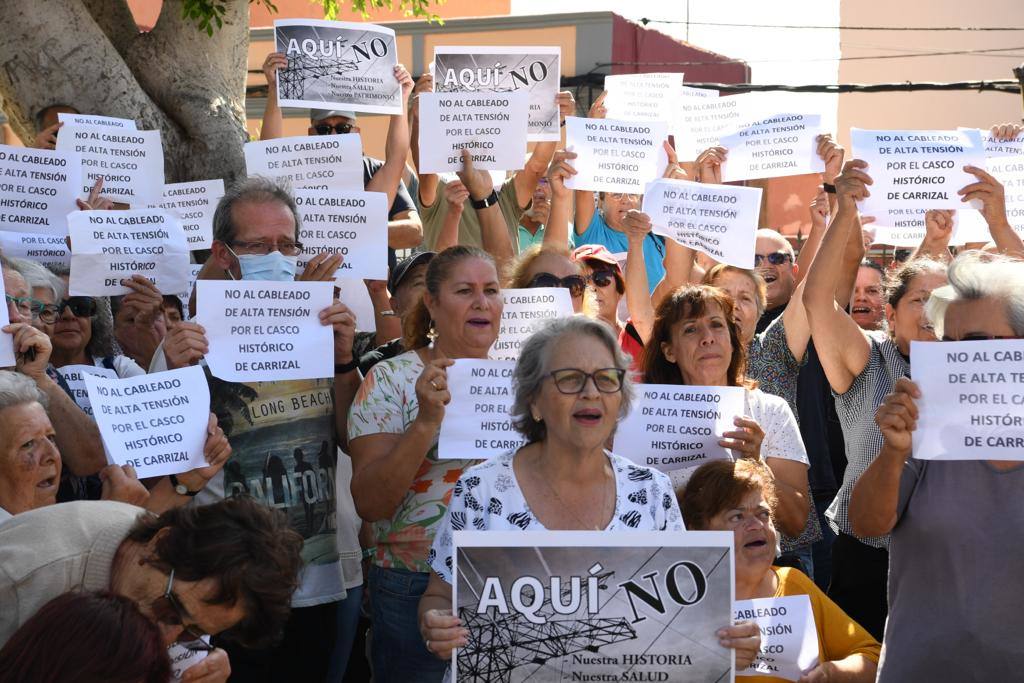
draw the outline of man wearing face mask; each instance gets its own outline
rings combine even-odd
[[[337,300],[320,313],[320,323],[334,327],[334,379],[234,383],[208,376],[211,393],[211,410],[216,413],[234,451],[224,469],[233,475],[227,480],[221,472],[201,491],[188,491],[201,504],[248,493],[285,512],[294,530],[304,537],[302,556],[306,563],[282,643],[273,649],[253,651],[226,644],[234,676],[243,681],[324,680],[335,640],[337,603],[346,596],[338,553],[335,517],[335,461],[340,435],[345,435],[348,408],[361,380],[352,351],[356,320],[347,307]],[[274,181],[251,176],[229,189],[216,208],[211,260],[216,267],[199,277],[290,282],[296,279],[299,215],[293,197]],[[162,349],[169,369],[200,363],[209,347],[201,321],[179,323],[168,333]],[[305,272],[302,279],[332,279],[333,272],[318,273],[319,266]],[[327,457],[314,460],[294,457],[296,453],[327,453]]]

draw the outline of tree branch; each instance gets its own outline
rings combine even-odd
[[[133,40],[138,37],[139,29],[128,5],[126,0],[81,0],[83,5],[114,47],[123,58]]]

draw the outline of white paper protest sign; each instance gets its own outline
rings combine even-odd
[[[1024,133],[1012,140],[999,140],[993,137],[990,131],[978,131],[982,138],[986,156],[985,169],[1003,185],[1005,200],[1005,210],[1007,218],[1018,235],[1024,235]],[[987,242],[992,239],[988,225],[978,210],[962,209],[957,212],[958,223],[957,234],[965,243],[978,242]]]
[[[208,651],[196,649],[191,650],[185,647],[183,644],[175,642],[168,649],[168,654],[171,664],[171,668],[172,680],[176,681],[181,679],[185,671],[199,663],[208,656]],[[209,644],[210,636],[205,636],[201,639]]]
[[[318,254],[326,252],[343,255],[343,261],[337,272],[338,277],[386,280],[388,275],[387,226],[388,209],[386,193],[376,192],[347,192],[298,188],[293,192],[301,217],[299,240],[304,247],[298,261],[298,272],[302,272],[308,262]]]
[[[753,661],[746,669],[736,670],[736,676],[768,676],[796,682],[819,663],[818,637],[809,596],[805,594],[779,597],[734,601],[735,621],[755,621],[761,633],[760,649]]]
[[[436,173],[463,170],[461,150],[468,150],[472,156],[474,167],[483,170],[514,170],[523,168],[525,162],[527,119],[529,95],[526,91],[504,93],[476,93],[472,92],[424,93],[420,95],[420,115],[419,158],[422,173]]]
[[[217,281],[198,280],[197,285],[197,317],[205,328],[209,346],[206,361],[213,375],[226,381],[249,382],[327,378],[335,376],[332,326],[320,324],[319,313],[333,303],[333,284],[328,282]]]
[[[199,365],[123,379],[114,379],[88,374],[83,376],[92,408],[108,457],[113,464],[132,465],[140,478],[182,473],[206,464],[203,453],[209,419],[210,395],[205,373]]]
[[[503,289],[502,294],[504,305],[498,337],[490,351],[490,358],[502,360],[518,360],[520,346],[533,332],[538,324],[550,319],[568,317],[574,314],[571,297],[568,288],[526,288],[524,289]]]
[[[362,279],[340,277],[335,279],[335,286],[339,288],[339,300],[349,308],[351,314],[355,316],[357,329],[361,331],[374,331],[376,326],[373,302],[365,283]]]
[[[851,128],[851,138],[854,158],[866,161],[869,165],[866,171],[874,182],[869,188],[871,196],[860,202],[859,207],[862,214],[877,216],[894,205],[904,208],[945,209],[958,209],[966,207],[957,193],[962,187],[977,181],[975,177],[962,170],[966,164],[984,168],[984,152],[980,136],[977,131],[911,130],[867,130]],[[969,208],[980,208],[980,203],[972,202]]]
[[[560,137],[560,119],[557,98],[560,87],[560,46],[532,46],[520,47],[498,46],[475,47],[471,46],[435,47],[433,64],[434,86],[437,93],[471,92],[481,95],[502,95],[525,91],[528,96],[528,141],[558,141]],[[520,165],[499,170],[513,170]]]
[[[162,198],[157,207],[169,212],[177,218],[183,229],[190,250],[210,249],[212,242],[212,230],[213,218],[218,200],[225,194],[224,184],[222,179],[166,184],[163,189]]]
[[[722,434],[733,429],[733,418],[744,413],[744,389],[740,387],[711,387],[672,385],[642,384],[637,386],[637,399],[629,415],[621,421],[616,431],[613,451],[641,465],[658,469],[665,472],[695,467],[714,459],[732,459],[729,451],[717,444]]]
[[[57,114],[59,122],[68,125],[119,128],[125,130],[137,130],[137,126],[135,120],[97,115],[79,114],[67,112],[61,112]]]
[[[634,121],[662,121],[667,123],[673,121],[677,115],[684,74],[676,73],[657,72],[653,73],[609,75],[605,76],[604,88],[607,94],[604,104],[607,110],[607,118]]]
[[[0,368],[9,368],[15,366],[16,361],[13,344],[13,334],[0,331]],[[10,324],[9,311],[9,305],[6,304],[0,308],[0,329]],[[2,269],[0,269],[0,286],[4,286],[4,280]]]
[[[719,98],[716,91],[707,91],[715,96],[707,97],[691,92],[696,89],[688,88],[684,90],[678,109],[679,113],[673,124],[672,130],[677,155],[680,160],[695,160],[701,152],[710,147],[718,145],[720,134],[739,121],[743,115],[743,110],[740,105],[748,95],[733,95]]]
[[[159,202],[164,182],[164,157],[159,130],[142,131],[134,130],[121,130],[105,126],[85,126],[68,124],[62,128],[56,144],[57,151],[77,154],[81,157],[82,171],[79,193],[84,196],[88,194],[98,178],[103,177],[102,195],[116,202],[138,205],[151,205]]]
[[[187,293],[179,294],[179,299],[182,303],[182,320],[186,321],[190,319],[189,308],[189,302],[195,287],[198,275],[204,266],[204,264],[189,264],[188,288]]]
[[[512,427],[510,411],[513,403],[512,378],[515,362],[510,360],[470,359],[458,359],[447,370],[447,386],[451,396],[440,430],[437,456],[441,459],[486,459],[520,447],[526,440]]]
[[[179,294],[187,291],[187,276],[189,263],[188,248],[182,228],[173,215],[158,209],[140,209],[125,211],[81,211],[70,214],[68,219],[72,248],[69,295],[106,296],[127,294],[132,290],[122,285],[121,280],[129,278],[134,274],[141,274],[151,281],[163,294]]]
[[[76,202],[81,186],[81,160],[76,154],[59,151],[14,147],[0,144],[0,229],[4,230],[61,235],[67,235],[66,215],[77,208]]]
[[[6,257],[22,258],[39,263],[48,268],[59,267],[67,267],[70,263],[70,250],[67,244],[67,238],[63,235],[0,231],[0,250]]]
[[[922,393],[916,401],[919,414],[912,440],[913,457],[925,460],[1024,460],[1024,340],[980,340],[963,342],[911,342],[911,365],[915,368],[914,379]]]
[[[84,378],[85,374],[113,379],[117,378],[116,372],[108,368],[89,365],[67,365],[56,369],[58,373],[62,376],[70,390],[72,398],[81,410],[92,417],[93,412]]]
[[[722,181],[728,182],[760,178],[778,177],[823,172],[824,162],[817,153],[818,137],[822,132],[820,114],[776,113],[743,125],[721,136],[718,144],[728,150],[727,160],[722,166]]]
[[[355,133],[340,135],[289,137],[271,140],[245,143],[243,148],[248,176],[260,175],[286,181],[293,187],[312,187],[320,189],[363,190],[362,148],[360,136]]]
[[[665,235],[679,243],[707,254],[718,261],[741,268],[754,268],[755,237],[759,219],[762,188],[697,183],[683,180],[660,179],[648,184],[645,190],[642,208],[651,218],[654,233]]]
[[[398,61],[394,29],[367,23],[344,22],[309,19],[283,19],[274,21],[276,50],[286,55],[288,67],[278,70],[277,83],[280,106],[328,110],[351,110],[380,114],[403,114],[401,87],[393,73]]]
[[[566,117],[566,148],[578,155],[572,163],[577,173],[566,180],[566,188],[602,192],[641,194],[646,183],[660,176],[667,165],[667,156],[662,145],[667,138],[667,124],[655,121],[639,122],[571,117]]]

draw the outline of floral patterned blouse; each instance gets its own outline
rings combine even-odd
[[[463,472],[475,460],[437,460],[438,441],[436,436],[403,499],[390,520],[381,520],[373,523],[376,544],[375,565],[387,568],[397,568],[420,572],[428,572],[427,556],[438,528],[446,513],[453,486]],[[348,422],[348,437],[350,441],[359,437],[382,433],[403,435],[418,415],[418,402],[414,386],[425,365],[414,350],[378,363],[363,381],[351,407]]]

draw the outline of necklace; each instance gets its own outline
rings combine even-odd
[[[541,476],[541,479],[546,487],[554,496],[563,509],[567,510],[575,519],[582,529],[603,530],[599,524],[593,525],[586,522],[577,514],[575,510],[564,501],[555,488],[546,477]],[[608,493],[607,478],[605,478],[602,497],[602,502],[599,511],[600,516],[598,520],[603,520],[604,512],[607,507],[608,499]]]

